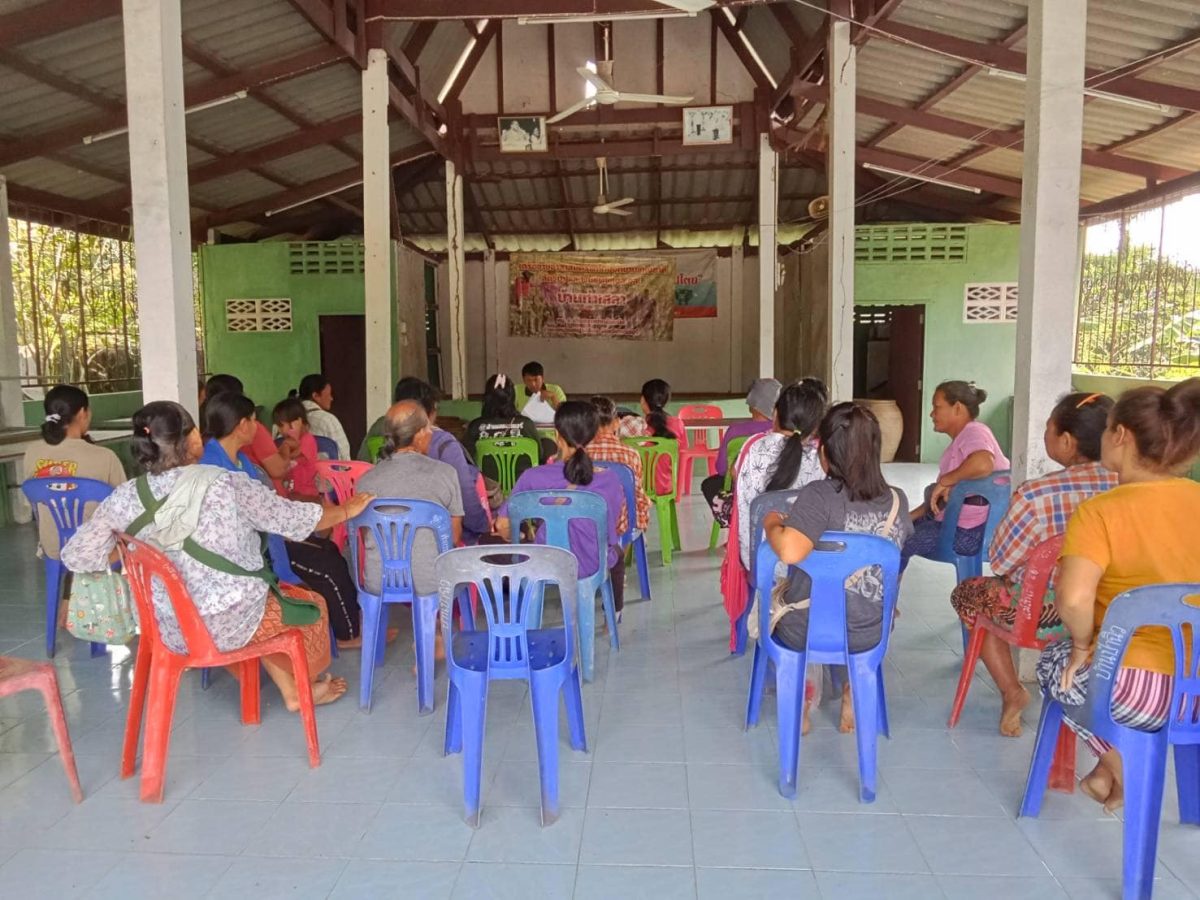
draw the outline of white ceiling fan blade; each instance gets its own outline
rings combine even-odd
[[[616,208],[608,204],[607,206],[598,208],[593,211],[599,214],[603,214],[624,216],[628,216],[632,215],[632,211]]]
[[[613,210],[636,202],[635,198],[628,197],[616,200],[603,204]]]
[[[660,5],[690,13],[697,13],[715,5],[713,0],[656,0]]]
[[[547,124],[552,124],[560,121],[582,110],[594,105],[594,98],[584,98],[552,116],[547,119]]]
[[[576,71],[587,81],[593,85],[598,91],[611,92],[614,90],[599,73],[592,71],[586,67],[577,67]]]
[[[654,95],[618,91],[618,101],[645,103],[659,103],[673,105],[684,105],[692,102],[694,98],[690,96]]]

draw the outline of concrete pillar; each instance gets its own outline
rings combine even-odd
[[[502,371],[499,360],[499,330],[497,314],[498,297],[506,295],[497,283],[496,255],[492,248],[484,251],[483,266],[482,289],[483,302],[482,307],[484,335],[484,379],[493,373]]]
[[[18,334],[13,281],[13,268],[9,240],[9,223],[6,179],[0,175],[0,427],[9,428],[24,427],[24,421],[20,380],[20,360],[18,348]],[[0,502],[6,502],[8,498],[0,498]]]
[[[445,166],[447,209],[447,226],[449,341],[450,386],[452,396],[456,399],[466,398],[467,394],[465,338],[466,330],[465,278],[465,239],[463,181],[452,161],[447,160]]]
[[[745,390],[746,386],[743,376],[744,326],[744,248],[740,242],[731,249],[729,269],[730,321],[730,368],[729,391],[736,394]]]
[[[191,237],[181,39],[180,0],[122,0],[132,207],[138,289],[138,317],[144,400],[174,400],[198,414],[196,340],[192,276]]]
[[[778,212],[778,155],[771,145],[769,135],[764,133],[759,135],[758,231],[759,235],[759,377],[774,377],[775,311],[775,298],[778,285],[777,238]]]
[[[392,260],[389,199],[392,193],[389,138],[388,55],[386,50],[372,48],[368,53],[368,64],[362,75],[364,260],[365,365],[367,411],[372,419],[390,406],[393,385],[392,344]]]
[[[855,129],[856,51],[850,40],[851,22],[836,18],[831,20],[827,45],[830,98],[827,114],[829,141],[826,159],[829,197],[828,256],[828,283],[829,313],[826,326],[828,354],[828,384],[833,402],[853,400],[853,319],[854,297],[856,143]]]
[[[1018,313],[1012,459],[1015,481],[1038,476],[1054,467],[1045,454],[1042,438],[1045,420],[1058,396],[1070,389],[1076,302],[1079,286],[1078,259],[1078,227],[1087,0],[1032,0],[1029,9],[1029,23],[1019,280],[1020,294]]]

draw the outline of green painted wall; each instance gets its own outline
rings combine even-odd
[[[1007,453],[1011,432],[1011,399],[1014,387],[1016,324],[967,324],[963,322],[964,284],[972,282],[1016,282],[1019,264],[1019,227],[1004,225],[969,225],[966,261],[958,262],[857,263],[855,269],[855,303],[860,304],[925,304],[924,390],[926,410],[930,406],[933,390],[939,382],[954,379],[973,380],[990,394],[980,416],[991,427]],[[949,443],[945,436],[934,433],[926,414],[922,432],[922,461],[935,462]]]
[[[268,411],[309,373],[320,371],[319,315],[362,314],[364,307],[364,283],[362,273],[292,275],[289,270],[289,244],[283,241],[252,244],[201,246],[200,259],[208,368],[211,373],[228,372],[243,380],[248,395]],[[236,298],[271,298],[284,297],[292,299],[293,325],[292,332],[264,333],[232,333],[226,329],[225,300]],[[393,316],[393,347],[398,347]],[[393,359],[393,384],[397,366]]]

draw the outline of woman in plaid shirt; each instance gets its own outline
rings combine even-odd
[[[1100,466],[1100,442],[1114,401],[1103,394],[1071,393],[1060,400],[1047,420],[1044,438],[1047,454],[1065,469],[1025,482],[1015,491],[1007,513],[995,531],[988,558],[994,575],[968,579],[955,588],[950,601],[967,628],[973,628],[977,615],[988,616],[1000,626],[1013,627],[1026,562],[1037,545],[1064,532],[1071,516],[1080,503],[1117,485],[1117,476]],[[1021,714],[1031,697],[1018,678],[1008,644],[989,632],[985,638],[981,657],[1002,695],[1000,734],[1011,737],[1021,736]],[[1047,589],[1038,630],[1039,639],[1059,640],[1067,635],[1053,603],[1053,586]]]

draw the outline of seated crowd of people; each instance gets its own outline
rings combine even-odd
[[[683,421],[667,411],[671,385],[654,378],[641,387],[641,416],[602,395],[574,401],[530,362],[517,383],[501,372],[486,379],[481,414],[467,425],[463,441],[438,426],[438,394],[425,380],[406,376],[394,387],[393,406],[373,424],[356,457],[379,460],[358,480],[356,496],[340,507],[328,502],[318,476],[316,435],[334,440],[343,459],[351,454],[346,434],[332,409],[332,388],[322,375],[310,375],[271,411],[274,437],[236,376],[216,374],[203,385],[200,424],[178,403],[150,402],[133,416],[132,452],[146,475],[127,481],[115,454],[88,442],[89,399],[80,389],[62,385],[46,393],[43,438],[25,457],[25,478],[67,475],[103,480],[115,488],[64,548],[45,520],[40,527],[41,548],[78,573],[104,569],[120,534],[135,526],[175,562],[219,650],[235,649],[285,629],[278,593],[263,580],[263,534],[278,536],[268,552],[283,595],[319,607],[320,622],[302,627],[316,702],[333,702],[347,690],[345,680],[329,676],[330,627],[341,648],[361,645],[361,615],[346,555],[329,537],[329,530],[354,518],[376,497],[426,500],[448,511],[455,543],[504,543],[524,537],[492,483],[499,472],[475,465],[480,441],[525,437],[537,443],[537,461],[520,467],[512,492],[584,489],[604,499],[609,534],[575,521],[568,533],[582,576],[608,570],[619,620],[626,577],[622,538],[629,526],[648,529],[650,504],[639,455],[623,438],[687,439]],[[758,378],[745,398],[752,418],[727,428],[702,491],[719,522],[730,527],[720,584],[731,619],[749,606],[747,574],[756,537],[769,543],[782,564],[770,602],[770,636],[788,649],[805,649],[812,585],[800,565],[828,530],[884,536],[900,549],[902,572],[914,557],[934,555],[944,528],[954,527],[953,546],[960,555],[985,554],[991,574],[959,582],[948,602],[967,628],[983,617],[1011,629],[1029,557],[1046,539],[1065,535],[1056,575],[1045,596],[1037,636],[1048,642],[1037,668],[1042,690],[1072,708],[1082,702],[1095,640],[1114,597],[1133,586],[1200,579],[1200,544],[1193,535],[1200,485],[1183,476],[1200,451],[1200,380],[1131,389],[1115,400],[1099,393],[1068,393],[1049,412],[1044,435],[1046,454],[1060,469],[1013,486],[1010,505],[984,548],[988,510],[983,496],[967,496],[955,522],[946,522],[946,507],[957,484],[1008,472],[1011,463],[979,413],[988,394],[970,381],[945,381],[935,389],[930,416],[935,431],[951,439],[917,508],[883,476],[880,425],[868,408],[852,402],[831,403],[826,385],[814,377],[789,384]],[[1152,728],[1165,722],[1175,661],[1169,637],[1152,631],[1135,635],[1116,683],[1113,715],[1117,722]],[[860,571],[845,591],[847,644],[851,653],[875,647],[884,633],[882,571],[875,567]],[[989,633],[981,657],[1001,696],[999,732],[1018,737],[1030,695],[1018,679],[1009,644]],[[1067,720],[1099,758],[1082,788],[1110,810],[1122,805],[1121,757],[1068,714]],[[422,534],[414,545],[411,568],[418,593],[434,592],[433,564],[439,550],[431,534]],[[759,536],[750,534],[752,501],[774,490],[795,493],[786,513],[768,513]],[[267,658],[267,669],[291,709],[297,708],[297,689],[286,658]],[[155,606],[163,639],[173,649],[183,642],[168,603]],[[363,575],[366,590],[379,590],[379,554],[367,543]],[[841,729],[855,727],[848,682],[833,671],[841,692]],[[627,508],[625,491],[611,464],[627,465],[635,475],[635,508]],[[662,458],[649,487],[660,495],[672,491],[670,461]],[[212,552],[199,559],[188,552],[189,539]],[[809,703],[818,701],[820,677],[810,686]],[[745,441],[726,463],[730,440]]]

